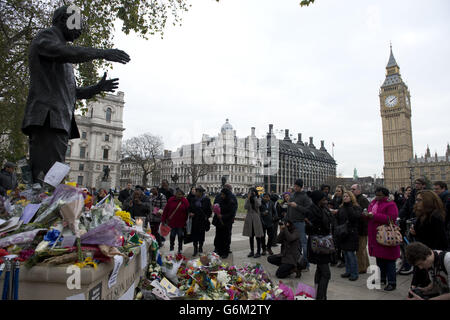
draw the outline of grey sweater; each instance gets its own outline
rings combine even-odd
[[[287,213],[287,220],[289,220],[293,222],[293,223],[298,222],[304,222],[305,219],[308,215],[309,210],[308,209],[309,207],[312,203],[312,201],[303,190],[302,192],[295,192],[290,198],[289,202],[295,202],[298,206],[294,208],[295,207],[288,206]]]

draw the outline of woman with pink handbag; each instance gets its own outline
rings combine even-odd
[[[377,265],[380,269],[381,273],[381,283],[385,285],[384,291],[392,291],[396,289],[396,261],[400,256],[400,245],[389,246],[380,244],[377,240],[378,227],[385,225],[390,225],[390,222],[396,221],[398,214],[398,209],[394,201],[389,201],[389,190],[382,187],[376,188],[376,198],[371,203],[368,208],[368,213],[364,216],[369,219],[368,226],[368,243],[369,255],[375,257]]]

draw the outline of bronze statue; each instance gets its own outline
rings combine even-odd
[[[105,166],[103,170],[104,174],[102,178],[102,182],[103,180],[104,182],[108,180],[109,176],[110,170],[109,166]]]
[[[87,62],[97,59],[104,59],[125,64],[130,61],[130,57],[123,51],[116,49],[100,49],[68,45],[67,42],[73,42],[80,37],[83,31],[83,26],[69,28],[67,21],[71,16],[68,12],[68,6],[64,6],[55,10],[52,21],[52,27],[40,31],[31,43],[29,53],[30,87],[22,127],[23,133],[29,136],[29,150],[32,174],[34,182],[39,182],[38,176],[40,177],[48,171],[56,161],[64,162],[69,139],[75,139],[80,137],[74,115],[76,99],[88,99],[103,91],[112,92],[118,88],[118,79],[106,80],[106,73],[98,83],[92,86],[77,88],[72,64]]]
[[[175,175],[171,175],[171,178],[172,182],[176,184],[179,178],[178,174],[176,172]]]

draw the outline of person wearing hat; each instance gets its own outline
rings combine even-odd
[[[295,226],[299,232],[300,236],[300,240],[299,251],[302,251],[304,257],[307,258],[307,239],[305,229],[305,217],[307,217],[309,212],[309,208],[312,204],[311,200],[303,190],[303,179],[296,179],[294,186],[294,193],[290,197],[288,204],[286,219],[291,221]],[[308,261],[306,270],[309,270],[309,263]]]
[[[203,253],[203,246],[205,239],[205,233],[209,228],[210,225],[209,220],[212,214],[212,207],[210,198],[205,195],[205,189],[201,187],[197,187],[195,190],[195,196],[190,203],[189,212],[188,216],[192,218],[192,226],[191,235],[194,247],[193,258],[199,253]]]
[[[311,236],[316,235],[325,236],[331,234],[331,230],[332,218],[331,213],[327,207],[327,197],[322,191],[316,190],[311,193],[312,204],[308,215],[306,219],[307,224],[306,226],[306,230],[309,236],[307,245],[308,249],[307,253],[309,262],[317,265],[314,280],[316,288],[316,300],[327,300],[327,291],[329,280],[331,279],[331,275],[329,263],[331,262],[331,254],[314,253],[312,250]]]
[[[13,190],[17,188],[18,186],[17,178],[15,173],[15,169],[16,165],[14,163],[10,162],[6,162],[3,169],[1,170],[0,175],[0,195],[5,196],[8,190]]]

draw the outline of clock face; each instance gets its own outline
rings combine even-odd
[[[397,105],[398,101],[398,100],[397,96],[391,95],[392,96],[388,96],[385,101],[385,105],[388,107],[393,107]]]

